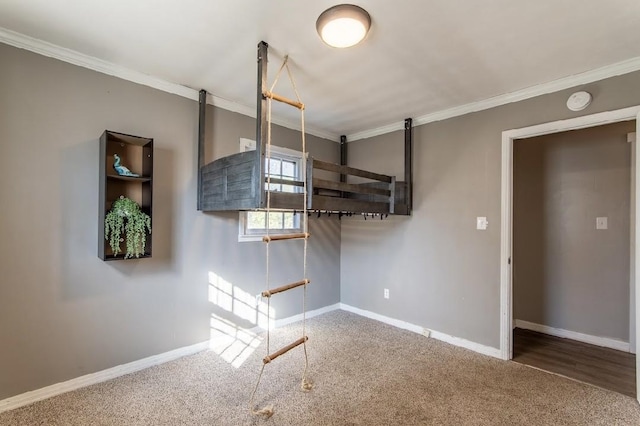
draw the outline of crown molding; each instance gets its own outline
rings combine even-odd
[[[404,129],[404,121],[402,121],[371,129],[362,131],[347,135],[347,142],[352,142],[358,140],[365,139]],[[417,125],[415,118],[412,125]]]
[[[198,91],[190,88],[120,66],[76,51],[58,46],[48,42],[6,29],[0,27],[0,42],[45,56],[60,60],[65,62],[125,80],[143,85],[193,100],[198,100]]]
[[[516,91],[455,107],[420,116],[413,119],[413,125],[417,126],[433,122],[439,121],[512,103],[559,91],[613,77],[626,74],[640,70],[640,56],[603,67],[540,84]],[[347,141],[353,141],[368,138],[404,129],[404,122],[398,122],[372,129],[347,135]]]
[[[168,93],[177,95],[197,102],[199,98],[198,90],[143,73],[69,49],[10,30],[0,27],[0,42],[18,48],[26,50],[78,66],[162,91]],[[226,110],[256,118],[255,108],[209,94],[207,98],[207,103]],[[306,133],[312,135],[337,142],[340,138],[337,134],[326,132],[306,125],[305,129]],[[299,131],[301,130],[301,125],[282,118],[274,117],[272,122],[283,127]]]
[[[129,81],[196,101],[198,100],[198,90],[123,67],[97,58],[38,39],[0,27],[0,42],[9,45]],[[551,93],[640,70],[640,56],[617,63],[505,94],[420,116],[414,118],[413,123],[416,126],[460,116]],[[256,118],[255,108],[219,97],[210,94],[208,103],[219,108]],[[347,141],[364,139],[404,129],[404,122],[398,122],[347,135]],[[312,127],[306,126],[305,130],[307,134],[337,142],[340,135]],[[301,131],[301,124],[274,116],[273,123],[289,129]]]

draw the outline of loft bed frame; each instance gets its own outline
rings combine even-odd
[[[302,210],[304,200],[309,211],[348,214],[411,215],[412,206],[412,119],[407,118],[404,125],[404,181],[397,181],[395,176],[389,176],[347,166],[347,136],[340,137],[340,164],[329,163],[308,156],[306,164],[307,201],[302,192],[284,192],[270,191],[270,208],[276,210]],[[299,107],[299,103],[267,92],[267,80],[268,44],[262,41],[258,45],[257,117],[256,122],[256,149],[227,156],[204,165],[206,91],[201,89],[199,99],[198,172],[198,211],[241,211],[265,209],[267,201],[266,183],[268,178],[265,167],[267,132],[267,97]],[[303,181],[277,179],[271,176],[270,183],[304,187]],[[339,180],[330,180],[325,178],[328,172],[339,175]],[[349,176],[353,177],[360,183],[348,183]]]

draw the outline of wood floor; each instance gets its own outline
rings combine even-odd
[[[628,353],[544,334],[532,331],[515,328],[514,332],[513,347],[513,361],[559,374],[633,397],[636,397],[635,372],[635,355]]]

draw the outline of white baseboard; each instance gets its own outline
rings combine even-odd
[[[375,313],[371,311],[364,310],[347,304],[341,303],[340,305],[340,309],[365,317],[385,323],[393,326],[399,328],[411,331],[419,334],[423,334],[425,328],[400,320],[399,320]]]
[[[280,319],[276,319],[271,327],[272,329],[282,327],[293,323],[298,322],[303,320],[303,314],[299,314]],[[307,311],[306,318],[308,319],[333,311],[340,309],[340,303],[335,304],[316,309],[315,310]],[[266,330],[266,327],[256,326],[247,331],[254,333],[259,333]]]
[[[0,413],[21,407],[38,401],[112,379],[170,361],[210,349],[210,342],[206,341],[197,344],[177,349],[164,353],[128,363],[94,373],[88,374],[83,376],[11,397],[0,401]],[[340,309],[340,303],[306,312],[306,318],[311,318],[329,312]],[[304,315],[300,314],[274,321],[277,328],[302,320]],[[259,327],[255,327],[249,331],[259,332],[263,330]]]
[[[186,356],[194,354],[209,349],[210,341],[200,343],[156,355],[83,376],[11,397],[0,401],[0,413],[21,407],[48,398],[112,379]],[[307,312],[305,318],[312,318],[332,311],[341,309],[403,329],[411,331],[422,335],[426,329],[410,323],[388,317],[341,303],[331,305]],[[490,356],[500,358],[500,350],[433,330],[428,330],[432,338]],[[292,316],[275,321],[275,328],[280,327],[303,320],[302,314]],[[250,331],[260,332],[262,328],[256,327]]]
[[[340,310],[340,302],[332,305],[309,311],[307,311],[306,316],[307,319],[311,318],[336,310]],[[276,328],[284,326],[295,322],[302,321],[303,317],[302,313],[289,317],[280,319],[276,319],[275,324]]]
[[[209,349],[209,341],[205,341],[194,345],[184,347],[128,363],[94,373],[89,374],[39,389],[11,397],[0,401],[0,413],[14,409],[45,399],[81,388],[116,378],[128,374],[177,359],[185,356],[190,355]]]
[[[538,332],[558,337],[565,338],[590,344],[626,352],[630,352],[630,343],[617,339],[595,336],[586,334],[563,329],[557,328],[516,319],[514,322],[515,327]]]
[[[484,345],[436,331],[403,321],[388,317],[372,312],[341,303],[340,309],[382,322],[399,328],[408,330],[423,335],[427,330],[430,334],[430,337],[456,346],[465,348],[481,354],[497,358],[501,358],[501,353],[499,349]]]

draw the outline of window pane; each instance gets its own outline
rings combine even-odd
[[[270,229],[283,229],[283,213],[281,212],[271,212],[269,216],[269,225]]]
[[[270,183],[272,184],[269,184],[268,190],[273,191],[282,191],[282,185],[280,184],[276,184]]]
[[[291,178],[295,177],[295,163],[290,161],[283,161],[282,164],[282,175],[284,176],[291,177]]]
[[[247,229],[265,229],[266,223],[265,221],[266,217],[266,213],[262,212],[247,212],[247,218],[246,225]]]
[[[295,186],[291,185],[282,185],[281,191],[283,192],[287,192],[292,193],[296,191]]]
[[[277,159],[272,158],[269,162],[269,173],[278,177],[281,175],[281,161]]]
[[[294,218],[294,214],[292,213],[284,213],[284,223],[283,228],[286,229],[292,229],[296,228]]]

